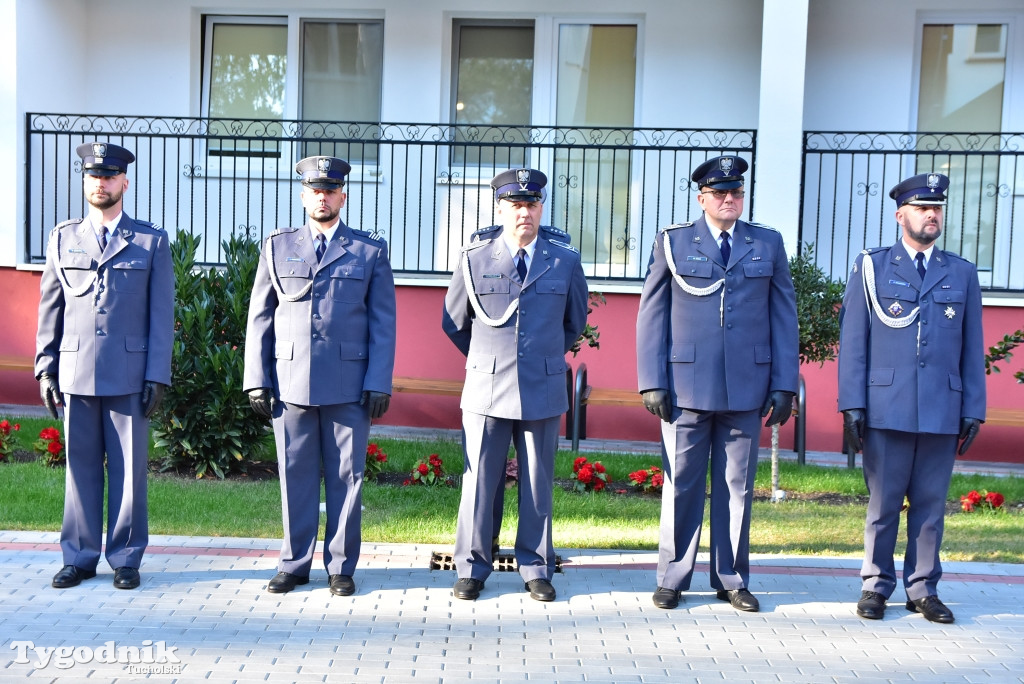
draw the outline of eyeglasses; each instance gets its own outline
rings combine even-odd
[[[722,201],[729,195],[736,199],[742,199],[745,195],[745,191],[742,189],[733,189],[731,190],[715,190],[701,191],[701,194],[710,194],[717,200]]]

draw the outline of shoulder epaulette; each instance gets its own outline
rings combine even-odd
[[[378,244],[382,244],[384,241],[381,235],[375,232],[372,232],[360,229],[354,229],[353,227],[352,231],[354,234],[372,241]]]
[[[770,226],[764,224],[753,222],[747,222],[748,226],[770,230],[774,232],[779,232],[778,230]]]
[[[879,247],[866,248],[861,251],[862,254],[872,254],[880,252],[890,248],[886,246],[877,246]]]
[[[553,245],[556,245],[576,253],[578,254],[580,252],[570,244],[557,240],[549,239],[548,242]]]
[[[498,234],[503,227],[499,225],[493,225],[480,228],[472,233],[470,237],[471,242],[484,239],[485,237],[489,237],[491,233]]]
[[[691,227],[695,224],[692,222],[688,222],[684,223],[678,223],[665,226],[660,229],[660,232],[664,232],[670,230],[681,228],[686,228]]]
[[[80,224],[85,218],[77,218],[64,221],[56,225],[53,230],[55,231],[60,230],[66,227]]]
[[[545,226],[543,225],[539,227],[539,232],[545,236],[548,240],[557,240],[567,244],[571,243],[571,236],[565,231],[559,228],[552,226]]]
[[[157,224],[149,221],[137,219],[133,218],[132,221],[144,227],[152,229],[161,232],[165,232],[163,228]]]
[[[268,237],[275,237],[296,232],[298,229],[298,227],[283,227],[276,229],[269,234]]]
[[[480,248],[491,243],[493,239],[482,240],[473,242],[467,245],[462,246],[462,251],[466,252]]]

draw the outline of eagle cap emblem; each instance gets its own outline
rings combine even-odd
[[[932,173],[927,175],[927,187],[932,190],[934,190],[938,188],[940,184],[939,175],[934,173]]]
[[[731,157],[725,156],[720,159],[720,168],[727,176],[731,171],[735,160]]]
[[[329,171],[331,166],[331,160],[326,157],[321,157],[317,159],[317,166],[318,170],[322,176],[326,176]]]
[[[101,158],[106,156],[107,152],[106,144],[100,143],[93,143],[93,156]]]
[[[531,175],[530,170],[526,169],[519,169],[516,173],[517,182],[524,185],[529,182]]]

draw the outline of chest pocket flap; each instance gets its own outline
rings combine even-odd
[[[743,263],[744,276],[748,278],[767,277],[771,277],[773,274],[773,266],[772,262],[759,261],[755,262]]]
[[[356,263],[335,264],[331,270],[331,278],[363,279],[365,270],[363,264]]]
[[[277,273],[280,278],[299,278],[308,279],[312,272],[310,265],[303,261],[291,261],[289,262],[280,262],[277,266]]]
[[[536,291],[541,294],[566,294],[568,290],[568,282],[562,279],[542,278],[535,282]]]
[[[477,293],[482,295],[489,294],[508,294],[510,291],[510,280],[504,277],[489,277],[486,275],[476,282]]]
[[[683,261],[681,264],[677,259],[677,272],[680,276],[700,278],[711,278],[713,274],[713,266],[711,262],[695,262]]]
[[[95,260],[87,254],[81,253],[65,253],[60,261],[61,268],[70,269],[94,269],[96,265]]]
[[[139,259],[131,259],[112,263],[111,266],[113,269],[122,270],[144,270],[147,266],[147,262]]]

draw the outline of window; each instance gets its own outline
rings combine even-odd
[[[954,149],[993,153],[999,150],[999,136],[979,136],[976,141],[964,134],[1002,131],[1006,66],[1005,51],[1006,25],[946,24],[925,24],[922,30],[917,129],[922,132],[959,134]],[[997,244],[997,233],[1009,234],[1008,229],[996,230],[1000,218],[999,193],[993,192],[1001,183],[1000,161],[997,154],[935,153],[934,142],[929,142],[919,151],[917,172],[940,171],[951,179],[945,216],[944,247],[961,254],[977,264],[983,281],[990,281],[998,267],[997,253],[1006,251]]]
[[[380,122],[383,63],[383,23],[376,20],[364,21],[303,20],[293,17],[242,17],[208,16],[205,22],[204,81],[203,113],[213,119],[224,118],[230,122],[211,122],[208,151],[214,157],[280,157],[283,143],[274,141],[263,143],[238,139],[238,130],[244,137],[245,126],[231,123],[246,119],[273,120],[296,119],[333,122]],[[376,163],[377,146],[353,146],[319,141],[306,143],[294,153],[295,158],[316,154],[329,154]],[[289,60],[299,63],[297,87],[288,87]],[[288,45],[289,25],[298,21],[300,45]],[[298,92],[298,102],[288,100],[291,92]],[[278,132],[284,137],[282,125]]]
[[[453,27],[453,78],[451,120],[458,124],[472,124],[487,129],[494,127],[501,131],[495,144],[495,130],[479,138],[475,137],[480,131],[458,127],[455,137],[457,144],[453,149],[453,163],[479,165],[494,168],[507,168],[512,165],[527,165],[523,147],[516,147],[525,140],[520,131],[504,131],[505,126],[526,126],[531,125],[534,70],[534,28],[532,22],[497,23],[456,21]]]

